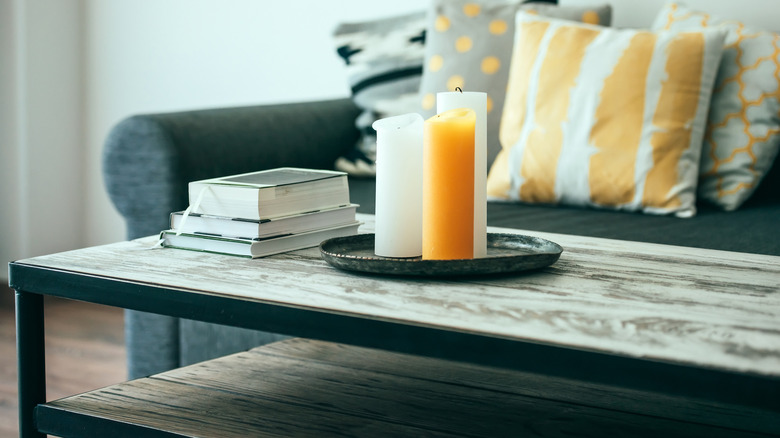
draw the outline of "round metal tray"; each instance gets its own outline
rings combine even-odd
[[[553,242],[541,238],[515,234],[487,233],[487,256],[483,258],[448,260],[423,260],[419,257],[413,258],[395,258],[376,256],[374,252],[375,234],[363,234],[329,239],[320,243],[320,251],[323,259],[336,268],[352,271],[388,275],[423,276],[455,276],[501,274],[520,272],[546,267],[556,262],[563,251],[561,246]]]

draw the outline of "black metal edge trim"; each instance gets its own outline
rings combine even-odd
[[[128,438],[150,437],[159,438],[186,438],[188,435],[169,432],[145,426],[108,419],[93,415],[70,411],[49,405],[38,405],[35,409],[35,414],[39,431],[49,435],[66,437],[87,436],[101,437]]]
[[[633,389],[701,399],[708,401],[749,406],[780,413],[780,379],[765,376],[691,367],[683,365],[529,342],[520,342],[486,336],[413,325],[406,325],[319,310],[240,300],[190,291],[147,285],[51,269],[12,263],[11,268],[13,286],[22,290],[136,310],[226,325],[405,353],[541,374]]]

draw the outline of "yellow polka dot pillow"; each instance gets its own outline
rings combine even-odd
[[[462,0],[433,0],[429,14],[426,36],[425,61],[420,88],[422,107],[420,111],[425,118],[435,115],[435,93],[446,91],[454,91],[455,87],[460,87],[465,91],[477,91],[486,92],[488,96],[488,115],[487,126],[488,148],[488,164],[492,161],[500,149],[498,133],[506,88],[513,43],[515,14],[520,9],[550,17],[590,22],[596,24],[609,25],[611,20],[611,9],[608,5],[593,7],[558,6],[553,4],[535,3],[522,4],[519,0],[466,1]]]
[[[710,96],[722,50],[724,32],[711,30],[681,33],[616,29],[538,17],[520,12],[517,16],[515,44],[500,135],[502,150],[492,167],[488,179],[489,197],[551,204],[560,203],[661,214],[672,213],[682,217],[695,215],[696,187],[703,133]]]
[[[669,4],[662,9],[653,25],[653,29],[684,30],[699,30],[706,27],[727,30],[724,52],[718,71],[705,133],[699,184],[699,196],[727,210],[734,210],[750,197],[771,167],[780,149],[780,34],[752,29],[739,22],[721,19],[674,4]]]

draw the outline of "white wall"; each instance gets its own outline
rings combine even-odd
[[[101,146],[110,128],[122,118],[139,113],[331,98],[349,95],[341,66],[329,35],[339,21],[368,19],[426,8],[427,1],[413,0],[374,1],[344,0],[338,2],[231,0],[0,0],[0,207],[0,262],[45,253],[124,239],[124,225],[105,194],[100,173]],[[687,0],[688,5],[780,31],[777,0]],[[647,27],[666,0],[560,0],[560,4],[612,3],[617,27]]]
[[[91,244],[120,240],[124,237],[124,226],[103,192],[99,170],[100,148],[111,126],[126,116],[137,113],[268,103],[300,101],[349,96],[341,61],[337,58],[330,34],[340,20],[360,20],[424,9],[426,3],[419,0],[397,0],[390,2],[371,2],[356,0],[333,2],[314,1],[194,0],[88,0],[86,52],[88,170],[89,191],[87,220],[89,232],[86,243]]]
[[[2,39],[0,46],[0,63],[3,73],[0,82],[0,190],[1,217],[0,230],[0,259],[4,262],[23,257],[74,248],[84,243],[82,223],[85,215],[83,177],[84,150],[82,146],[82,57],[80,31],[82,13],[80,0],[3,0],[0,4],[0,23]]]
[[[322,2],[313,0],[272,2],[239,0],[0,0],[0,203],[0,259],[2,263],[36,255],[125,239],[124,224],[104,193],[100,171],[101,146],[111,127],[123,118],[137,113],[324,99],[349,95],[342,69],[329,35],[340,20],[362,20],[423,9],[424,2],[409,0],[377,3],[357,0]],[[7,277],[3,268],[0,278]]]
[[[19,206],[18,174],[17,170],[18,158],[18,149],[16,145],[16,135],[17,115],[15,110],[16,100],[17,76],[15,70],[15,50],[16,42],[14,36],[16,29],[14,23],[14,9],[11,1],[4,0],[0,2],[0,65],[2,69],[0,79],[0,207],[0,254],[0,261],[4,263],[11,260],[14,254],[21,254],[21,240],[18,232],[20,228],[19,213],[15,211]],[[0,278],[5,278],[5,272],[1,272]]]

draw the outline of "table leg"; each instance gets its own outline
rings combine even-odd
[[[19,422],[20,437],[45,437],[45,435],[38,432],[36,426],[34,411],[37,405],[46,401],[45,351],[44,334],[43,295],[35,294],[17,290],[15,295],[16,313],[17,357],[18,380]]]

